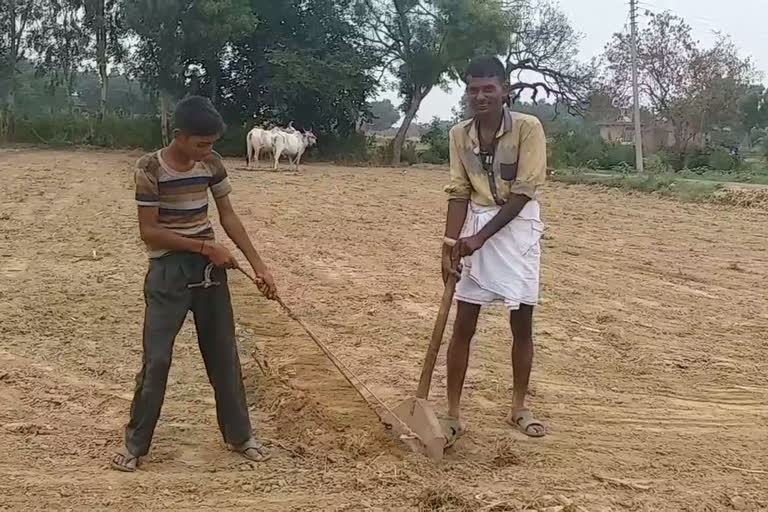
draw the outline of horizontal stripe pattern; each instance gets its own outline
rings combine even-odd
[[[227,195],[231,192],[231,186],[229,181],[227,177],[223,177],[225,178],[219,182],[215,184],[211,185],[211,192],[215,198],[219,198],[223,197]]]
[[[158,207],[158,224],[182,236],[197,240],[215,240],[214,231],[208,216],[209,203],[208,194],[209,188],[214,198],[222,198],[231,192],[231,186],[220,156],[215,153],[205,161],[197,163],[192,169],[186,172],[180,172],[171,168],[163,159],[160,151],[143,156],[137,163],[135,175],[136,192],[135,196],[138,207]],[[166,249],[146,246],[149,258],[156,258],[168,253]]]
[[[177,201],[164,195],[158,202],[161,209],[176,210],[197,210],[208,206],[208,200],[206,196],[203,200],[199,198],[193,199],[179,198]]]
[[[207,213],[208,205],[206,204],[205,206],[198,208],[193,209],[171,208],[167,208],[159,207],[159,213],[160,217],[186,217],[203,213]]]
[[[167,178],[159,180],[159,187],[160,191],[165,191],[165,190],[189,187],[194,190],[198,189],[200,185],[208,186],[211,182],[211,176],[197,176],[199,177],[181,178]]]

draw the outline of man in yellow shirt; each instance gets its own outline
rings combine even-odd
[[[525,405],[533,356],[532,319],[539,291],[540,239],[543,228],[536,191],[546,180],[546,141],[542,125],[537,118],[511,111],[504,106],[509,90],[504,65],[496,57],[481,57],[471,61],[464,78],[473,119],[458,124],[450,131],[450,183],[446,188],[449,198],[442,262],[444,280],[462,262],[462,269],[456,290],[457,310],[453,336],[448,349],[448,418],[446,422],[450,446],[463,434],[464,428],[460,418],[460,399],[468,363],[470,346],[481,307],[496,302],[503,302],[509,311],[513,342],[512,356],[514,387],[508,423],[530,437],[542,437],[546,433],[543,424],[534,418]]]

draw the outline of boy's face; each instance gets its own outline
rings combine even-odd
[[[474,77],[470,75],[467,78],[467,93],[470,107],[474,115],[480,117],[496,113],[502,109],[504,99],[508,92],[507,87],[496,77]]]
[[[203,136],[186,135],[184,132],[177,130],[175,133],[175,140],[178,147],[192,160],[198,162],[203,160],[210,156],[213,150],[213,145],[220,137],[219,135]]]

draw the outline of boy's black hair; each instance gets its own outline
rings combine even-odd
[[[198,136],[206,136],[221,135],[225,130],[225,124],[221,116],[209,99],[199,96],[189,96],[178,103],[175,110],[174,119],[175,128],[187,135]]]
[[[505,67],[497,57],[489,56],[480,56],[471,60],[464,74],[464,81],[467,82],[470,77],[481,78],[492,77],[496,77],[502,85],[507,83],[507,76]]]

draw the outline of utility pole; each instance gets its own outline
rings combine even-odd
[[[630,0],[631,43],[632,76],[634,111],[635,141],[636,157],[636,169],[639,174],[644,172],[643,154],[642,137],[642,125],[640,117],[639,91],[638,82],[637,45],[637,0]]]

